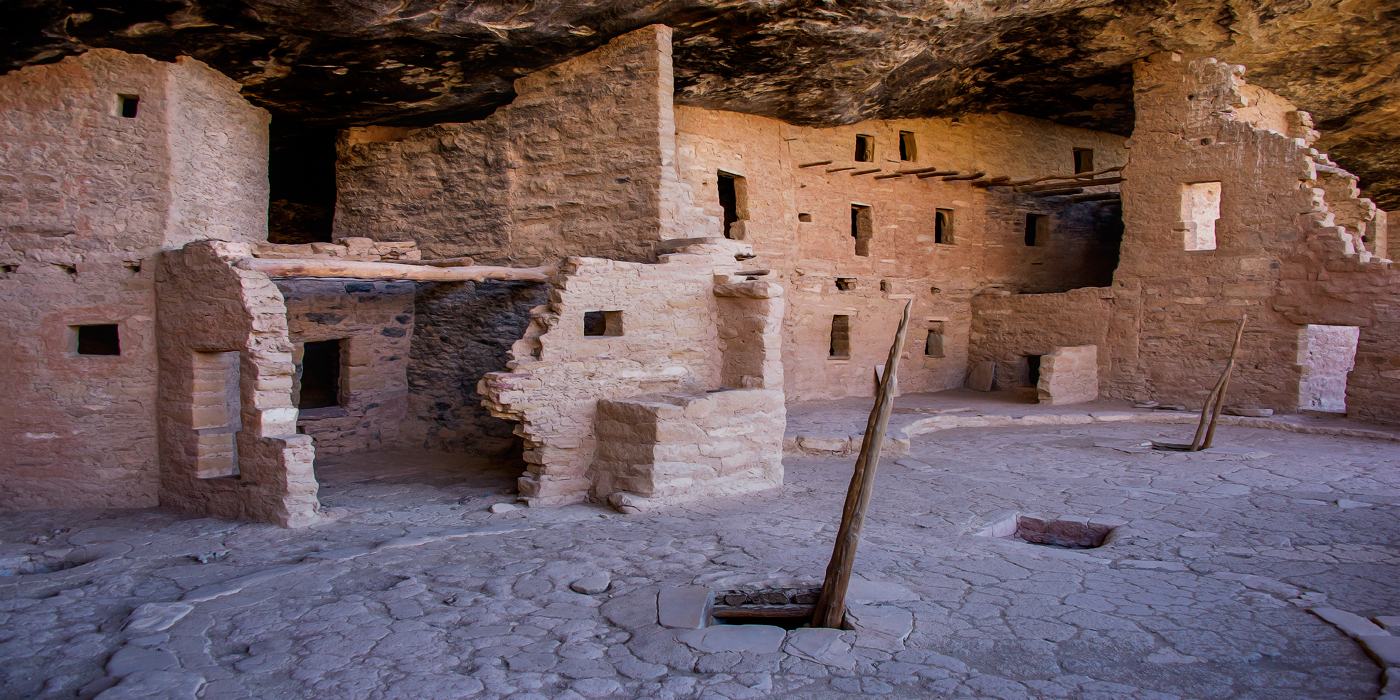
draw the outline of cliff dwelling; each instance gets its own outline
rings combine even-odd
[[[840,698],[1398,698],[1400,683],[1400,270],[1390,261],[1400,146],[1400,18],[1377,2],[1239,8],[1228,22],[1199,8],[926,6],[801,8],[452,4],[439,7],[82,6],[40,1],[15,14],[0,76],[0,373],[9,397],[0,415],[0,696],[18,698]]]

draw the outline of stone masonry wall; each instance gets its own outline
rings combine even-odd
[[[485,120],[409,131],[374,128],[347,131],[338,145],[336,238],[364,236],[381,240],[416,240],[429,257],[472,256],[484,261],[519,264],[553,263],[565,255],[589,255],[636,261],[645,260],[661,235],[663,172],[673,142],[669,27],[652,26],[629,33],[592,52],[516,81],[517,99]]]
[[[1021,179],[1074,172],[1073,148],[1092,148],[1099,168],[1126,163],[1123,138],[1006,114],[935,120],[873,121],[830,129],[811,129],[747,115],[685,107],[677,109],[677,160],[684,197],[679,236],[719,236],[723,229],[717,183],[720,172],[743,177],[746,198],[735,232],[759,254],[748,265],[771,270],[774,280],[789,289],[783,334],[787,400],[873,395],[876,365],[883,364],[906,299],[914,298],[915,308],[900,380],[903,391],[934,391],[961,386],[966,372],[971,299],[986,288],[1036,292],[1109,284],[1117,257],[1119,211],[1110,205],[1034,197],[937,178],[895,177],[873,179],[905,168],[933,167]],[[875,229],[868,256],[858,255],[850,231],[851,204],[870,205]],[[1023,229],[1028,212],[1052,216],[1049,245],[1026,247]],[[850,357],[830,356],[831,325],[835,314],[851,318]],[[938,208],[953,211],[952,243],[935,243],[933,221]],[[853,161],[856,135],[871,136],[875,151],[873,163]],[[899,132],[913,133],[917,149],[912,160],[899,161]],[[942,331],[942,356],[924,354],[929,330]],[[827,169],[856,167],[878,171],[853,177],[851,169],[827,173]],[[804,168],[800,165],[827,160],[833,163]]]
[[[0,440],[12,450],[0,471],[0,509],[155,505],[160,477],[156,414],[158,377],[155,284],[157,251],[197,239],[252,240],[265,236],[267,112],[245,103],[233,82],[189,58],[173,64],[99,48],[54,64],[28,67],[0,77],[0,239],[0,327],[12,341],[0,353],[0,374],[10,391],[9,408],[0,409]],[[117,324],[120,356],[78,356],[74,326]],[[120,116],[118,95],[139,97],[135,118]]]
[[[160,504],[207,515],[257,520],[295,528],[314,522],[318,505],[311,436],[295,434],[297,409],[291,403],[293,368],[286,307],[277,286],[264,274],[233,267],[233,260],[252,255],[246,243],[197,242],[164,254],[157,277],[161,377],[159,411],[162,464]],[[236,436],[238,474],[229,477],[200,478],[201,433],[196,412],[195,353],[237,352],[240,356],[238,405],[229,407],[241,416]]]
[[[299,412],[298,432],[313,436],[317,453],[329,454],[378,448],[398,441],[400,427],[407,415],[407,373],[414,322],[414,283],[406,282],[287,279],[275,281],[285,300],[290,338],[294,344],[332,340],[341,340],[340,406]]]
[[[1294,411],[1299,407],[1301,373],[1299,337],[1304,324],[1360,327],[1357,364],[1348,381],[1347,407],[1350,414],[1382,420],[1400,420],[1400,301],[1400,274],[1366,248],[1359,222],[1386,223],[1367,203],[1352,201],[1350,190],[1326,187],[1328,177],[1350,178],[1308,145],[1316,136],[1306,114],[1281,110],[1281,99],[1244,85],[1243,68],[1208,59],[1188,62],[1172,54],[1159,54],[1135,67],[1137,129],[1129,143],[1131,156],[1123,188],[1125,232],[1121,259],[1113,285],[1096,299],[1081,293],[1014,296],[974,303],[974,357],[998,358],[999,367],[1017,353],[1025,353],[1037,328],[1058,329],[1071,322],[1080,327],[1071,343],[1098,345],[1102,394],[1199,406],[1220,374],[1241,313],[1250,317],[1231,387],[1230,403]],[[1214,250],[1186,250],[1180,205],[1183,184],[1221,182],[1221,203]],[[1059,309],[1048,324],[1045,315],[1050,306]],[[1329,209],[1337,198],[1341,217]]]
[[[540,283],[495,281],[474,283],[420,283],[415,302],[415,318],[408,370],[408,417],[399,434],[402,443],[440,451],[497,454],[511,451],[520,439],[513,435],[514,422],[491,416],[476,388],[486,373],[504,370],[510,358],[510,347],[524,335],[531,322],[530,310],[547,302],[548,286]]]
[[[749,247],[718,239],[688,247],[679,253],[662,255],[660,265],[570,257],[551,281],[549,304],[533,309],[531,326],[512,348],[508,371],[487,374],[478,390],[494,415],[519,421],[516,432],[525,438],[525,457],[529,471],[519,479],[521,496],[535,506],[568,503],[586,499],[592,485],[586,474],[594,460],[598,438],[594,431],[597,401],[657,393],[697,393],[721,388],[720,311],[713,289],[716,276],[738,271],[735,254]],[[595,327],[602,335],[585,335],[585,313],[611,312],[608,325]]]

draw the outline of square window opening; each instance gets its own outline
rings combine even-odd
[[[935,357],[939,358],[944,357],[944,324],[941,322],[930,322],[925,344],[924,354],[928,357]]]
[[[298,408],[303,410],[334,407],[343,405],[340,387],[342,360],[342,339],[304,343],[300,377],[300,393]]]
[[[913,161],[917,160],[917,145],[915,136],[912,132],[904,131],[899,131],[900,161]]]
[[[619,336],[623,335],[622,312],[618,311],[589,311],[584,313],[584,335],[590,337]]]
[[[1074,171],[1076,174],[1094,172],[1094,149],[1076,148],[1073,149]]]
[[[850,340],[850,315],[834,315],[832,321],[830,341],[829,357],[835,359],[848,359],[851,353]]]
[[[1024,238],[1026,246],[1044,246],[1048,244],[1050,231],[1050,219],[1048,215],[1038,214],[1026,214]]]
[[[869,256],[869,244],[873,234],[873,211],[871,206],[853,204],[851,210],[851,236],[856,240],[855,252],[857,256]]]
[[[798,214],[798,218],[799,222],[811,222],[813,219],[812,214],[804,212]]]
[[[935,213],[935,228],[934,235],[935,243],[951,245],[954,241],[953,232],[953,211],[949,209],[937,209]]]
[[[1220,217],[1222,190],[1220,182],[1202,182],[1204,183],[1183,184],[1181,190],[1181,220],[1176,227],[1182,231],[1184,249],[1188,251],[1215,250],[1217,246],[1217,223]]]
[[[734,239],[743,239],[742,230],[734,226],[735,223],[748,219],[747,202],[747,190],[745,178],[731,173],[720,171],[717,178],[718,197],[722,212],[722,233],[725,238]]]
[[[97,325],[88,325],[72,326],[74,341],[74,350],[78,356],[121,356],[120,347],[119,326],[115,324],[99,324]]]
[[[855,289],[857,278],[836,278],[835,282],[838,290],[845,291],[851,291]]]
[[[873,162],[875,158],[873,137],[869,135],[857,135],[855,147],[855,160],[858,162]]]
[[[117,111],[118,115],[124,118],[134,119],[137,115],[139,106],[139,96],[130,94],[119,94],[117,97]]]

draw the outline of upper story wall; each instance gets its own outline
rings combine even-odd
[[[348,130],[338,144],[336,238],[364,236],[381,240],[416,240],[429,257],[469,256],[502,263],[554,262],[567,255],[587,255],[637,261],[649,259],[652,243],[664,237],[663,191],[674,186],[674,177],[662,174],[674,156],[670,28],[654,25],[629,33],[590,53],[515,81],[516,99],[485,120],[410,130],[372,127]]]
[[[202,239],[255,241],[266,239],[268,114],[240,97],[236,83],[194,59],[182,58],[172,64],[108,49],[96,49],[54,64],[28,67],[0,77],[0,161],[7,165],[0,177],[0,228],[11,249],[53,248],[54,238],[90,255],[107,249],[140,255]]]

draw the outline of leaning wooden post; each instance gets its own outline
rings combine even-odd
[[[1204,441],[1201,446],[1202,450],[1211,447],[1217,424],[1229,386],[1231,374],[1236,362],[1237,353],[1240,346],[1247,315],[1242,316],[1226,369],[1222,377],[1219,393]]]
[[[871,412],[842,513],[842,518],[823,586],[815,608],[812,623],[814,627],[840,628],[845,616],[845,600],[862,527],[873,490],[874,479],[897,385],[897,369],[912,308],[911,301],[906,304],[877,392],[876,402]]]
[[[1192,442],[1190,452],[1209,448],[1212,442],[1217,420],[1222,409],[1231,373],[1236,361],[1237,353],[1241,343],[1243,331],[1247,320],[1247,314],[1243,314],[1239,323],[1236,336],[1229,355],[1226,367],[1216,385],[1203,406],[1198,428]],[[1201,440],[1204,432],[1204,441]],[[1209,420],[1206,414],[1210,414]]]

